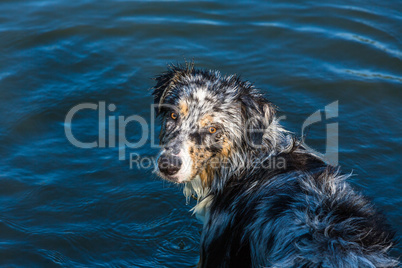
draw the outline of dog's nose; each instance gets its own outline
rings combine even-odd
[[[180,157],[168,154],[162,154],[158,160],[158,165],[160,172],[161,172],[167,175],[173,175],[177,173],[180,169],[182,164],[182,161]]]

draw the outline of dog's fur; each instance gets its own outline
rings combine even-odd
[[[349,176],[341,175],[338,168],[330,166],[317,156],[309,152],[285,130],[279,124],[275,116],[275,108],[249,83],[236,76],[222,76],[218,71],[195,70],[190,63],[185,66],[173,66],[165,73],[157,77],[153,93],[158,113],[162,118],[161,143],[164,147],[162,153],[174,146],[183,163],[179,171],[173,176],[160,173],[162,177],[171,181],[185,184],[184,193],[188,200],[192,195],[198,201],[193,210],[204,223],[201,239],[200,267],[395,267],[399,262],[387,254],[394,243],[394,235],[382,215],[377,212],[367,199],[354,191],[344,180]],[[174,121],[169,117],[172,111],[179,116]],[[211,135],[208,130],[212,125],[217,131]]]

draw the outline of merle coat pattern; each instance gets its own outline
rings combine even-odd
[[[330,166],[317,156],[308,151],[280,125],[275,115],[275,107],[266,100],[252,84],[234,75],[224,77],[217,71],[194,69],[191,64],[183,66],[173,66],[165,73],[157,77],[153,94],[158,113],[162,119],[161,141],[162,149],[158,159],[159,175],[163,178],[178,184],[184,184],[184,194],[188,200],[192,196],[198,200],[193,210],[197,217],[204,222],[202,233],[199,267],[209,268],[222,267],[396,267],[399,261],[389,256],[388,252],[395,242],[394,235],[384,218],[365,197],[354,191],[345,180],[348,176],[342,175],[337,167]]]

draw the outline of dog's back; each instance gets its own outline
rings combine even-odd
[[[328,167],[320,160],[306,152],[300,151],[280,155],[276,158],[286,157],[288,166],[278,169],[255,168],[253,173],[242,173],[247,179],[234,177],[229,180],[222,191],[214,196],[214,200],[211,205],[209,218],[204,227],[201,244],[201,267],[394,267],[399,263],[385,253],[393,244],[393,234],[382,215],[377,213],[369,201],[354,191],[345,181],[345,176],[338,175],[336,168]]]

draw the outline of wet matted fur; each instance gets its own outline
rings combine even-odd
[[[162,150],[159,156],[159,175],[163,178],[184,185],[184,194],[188,200],[192,196],[198,199],[193,211],[204,223],[202,232],[199,267],[395,267],[399,262],[387,254],[395,242],[393,233],[383,217],[365,197],[354,191],[345,180],[347,176],[341,174],[338,168],[330,166],[317,156],[308,151],[284,129],[280,126],[275,114],[275,107],[266,100],[252,84],[234,75],[224,77],[217,71],[194,69],[192,65],[173,66],[165,73],[157,77],[153,93],[158,114],[162,117],[162,128],[160,136]],[[166,162],[169,168],[163,167]]]

